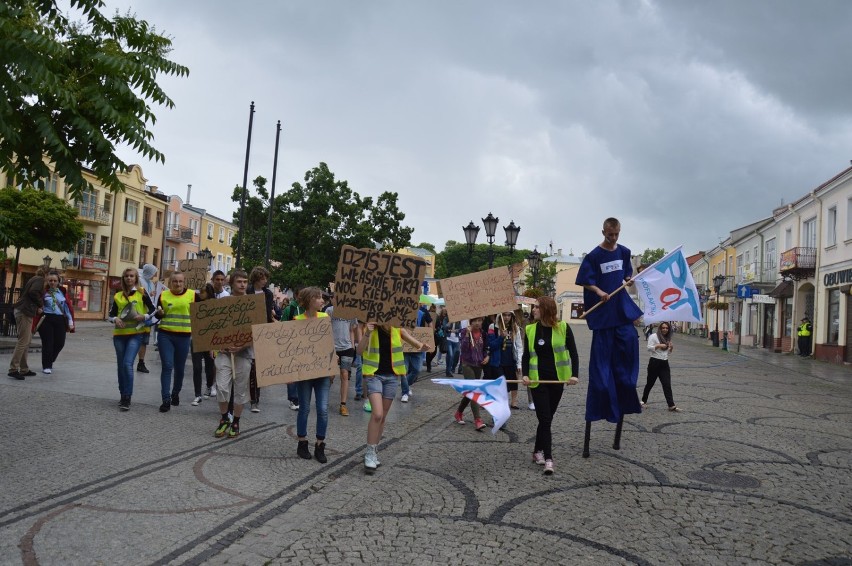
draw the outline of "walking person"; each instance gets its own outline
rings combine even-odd
[[[130,408],[134,382],[134,364],[141,345],[144,332],[144,323],[151,320],[155,309],[149,295],[140,289],[138,271],[134,268],[128,268],[123,271],[121,281],[121,289],[115,293],[108,315],[108,320],[113,323],[113,343],[116,354],[118,374],[118,384],[120,396],[119,409],[127,412]]]
[[[331,317],[333,338],[338,361],[340,380],[340,401],[339,412],[341,416],[349,416],[347,405],[349,379],[355,364],[356,356],[354,346],[360,338],[360,326],[356,319],[341,319],[334,316],[334,306],[328,306],[325,313]],[[356,381],[356,401],[360,399],[361,384]]]
[[[141,290],[149,296],[152,304],[156,305],[160,294],[165,287],[158,280],[158,268],[152,264],[144,264],[140,276],[140,284]],[[156,344],[156,326],[146,326],[142,335],[142,344],[138,356],[138,363],[135,371],[142,373],[151,373],[144,362],[148,346],[153,336]]]
[[[34,276],[28,280],[23,289],[19,299],[13,306],[13,312],[15,319],[18,336],[8,372],[9,377],[20,380],[36,375],[28,366],[28,349],[31,341],[33,328],[33,319],[42,313],[45,281],[45,269],[39,268]]]
[[[552,422],[564,391],[564,384],[573,385],[578,383],[579,358],[572,330],[566,322],[558,320],[556,303],[551,297],[543,296],[538,298],[532,310],[533,322],[526,326],[522,367],[523,381],[531,390],[538,422],[532,459],[535,464],[544,465],[544,474],[549,475],[554,473],[554,465],[552,453]],[[561,383],[538,383],[556,380]]]
[[[460,321],[449,323],[445,316],[444,323],[444,331],[446,347],[447,351],[446,356],[445,377],[454,377],[459,363],[460,349],[459,335],[461,330]]]
[[[485,338],[482,328],[483,319],[480,317],[470,319],[468,326],[462,330],[459,337],[460,343],[460,352],[463,378],[468,379],[482,379],[483,367],[487,365],[489,360],[486,350]],[[463,396],[454,415],[455,422],[460,425],[465,425],[464,412],[469,404],[474,417],[474,424],[477,431],[485,430],[486,426],[481,418],[480,405],[467,397]]]
[[[54,362],[64,347],[66,339],[66,332],[74,329],[74,321],[63,290],[59,286],[59,274],[52,270],[47,277],[47,286],[44,292],[42,314],[43,320],[40,321],[38,331],[42,341],[42,365],[44,374],[51,374]]]
[[[304,309],[299,305],[296,299],[300,290],[296,292],[296,297],[289,302],[288,306],[283,309],[282,314],[282,322],[287,321],[294,320],[297,315],[304,313]],[[299,403],[298,390],[296,383],[287,383],[287,395],[290,409],[293,410],[298,411],[300,407]]]
[[[405,378],[401,380],[401,402],[405,403],[409,402],[409,398],[413,395],[412,387],[417,380],[426,356],[425,352],[420,351],[416,352],[408,352],[404,353],[404,358],[407,370]],[[425,304],[421,304],[417,312],[416,327],[433,327],[434,322],[430,313]]]
[[[367,448],[364,460],[365,472],[372,473],[381,465],[378,456],[378,444],[382,437],[387,417],[396,394],[397,382],[405,379],[406,371],[402,342],[404,340],[421,352],[425,352],[429,346],[419,342],[404,329],[365,322],[362,326],[362,335],[356,347],[356,353],[361,354],[364,385],[372,408],[367,433]]]
[[[514,312],[508,311],[498,318],[498,333],[502,337],[500,357],[500,373],[508,380],[519,380],[522,376],[522,360],[524,348],[523,332],[518,324]],[[517,403],[518,383],[507,383],[507,387],[510,397],[510,409],[519,410]]]
[[[263,293],[265,298],[265,307],[267,323],[272,323],[275,319],[275,310],[273,293],[268,287],[269,275],[269,271],[262,266],[256,266],[251,271],[249,275],[249,286],[247,290],[247,294]],[[256,367],[253,359],[250,375],[250,410],[254,413],[259,413],[260,389],[257,384]]]
[[[215,367],[213,358],[210,351],[197,352],[192,351],[191,358],[193,371],[194,399],[191,405],[196,407],[203,401],[202,392],[202,370],[205,376],[206,396],[209,399],[212,388],[215,388]],[[215,300],[215,291],[212,283],[207,283],[198,294],[196,301]],[[190,342],[190,348],[192,349],[192,345]]]
[[[296,381],[298,391],[299,407],[297,418],[297,455],[304,459],[312,459],[307,438],[307,423],[310,412],[310,405],[312,393],[315,397],[316,413],[316,439],[313,456],[321,463],[327,463],[327,458],[325,454],[325,441],[328,423],[328,399],[332,376]],[[317,287],[306,287],[299,292],[298,299],[299,305],[304,309],[303,313],[295,316],[295,320],[301,320],[328,317],[328,313],[320,312],[325,303],[322,290]]]
[[[161,293],[155,316],[159,319],[158,345],[161,363],[161,393],[162,403],[159,408],[160,412],[168,412],[172,406],[179,406],[180,402],[179,395],[183,385],[186,361],[190,350],[191,330],[190,305],[195,302],[196,296],[194,291],[185,289],[185,274],[176,271],[169,277],[169,288]],[[174,374],[174,381],[172,384],[172,374]]]
[[[657,332],[650,334],[647,343],[647,348],[650,353],[650,357],[647,370],[647,381],[643,391],[641,405],[644,409],[647,403],[649,395],[658,378],[662,385],[669,411],[678,412],[682,411],[674,403],[671,385],[671,373],[668,358],[673,349],[670,323],[662,322],[658,327]]]

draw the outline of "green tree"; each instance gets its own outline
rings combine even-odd
[[[350,188],[346,181],[337,181],[325,162],[316,167],[306,172],[303,184],[297,182],[287,191],[276,196],[271,204],[273,213],[271,247],[271,259],[282,264],[271,268],[272,280],[289,287],[307,285],[325,286],[334,279],[341,248],[344,244],[394,251],[409,245],[413,228],[402,225],[405,216],[397,207],[398,193],[384,192],[374,201],[372,197],[362,197]],[[265,188],[265,179],[259,178],[254,181],[257,195],[247,198],[245,215],[242,266],[248,269],[264,262],[266,235],[270,200]],[[239,203],[240,191],[237,187],[232,198]],[[239,222],[239,211],[234,213],[234,221]]]
[[[436,278],[447,278],[488,269],[489,244],[475,244],[472,254],[468,252],[468,245],[451,240],[447,242],[445,249],[436,256]],[[506,266],[524,261],[530,250],[517,249],[510,254],[507,247],[494,245],[493,267]]]
[[[0,189],[0,216],[3,220],[3,230],[0,234],[0,248],[15,247],[15,265],[18,264],[21,248],[47,249],[59,252],[68,252],[84,235],[83,224],[79,221],[77,209],[53,194],[31,188],[18,189],[11,187]],[[17,269],[13,275],[12,288],[16,283]]]
[[[154,136],[147,126],[157,121],[150,105],[174,106],[173,102],[156,83],[158,74],[186,76],[189,69],[166,59],[173,43],[147,22],[129,14],[106,17],[99,11],[104,5],[101,0],[73,0],[69,3],[80,21],[73,22],[54,0],[4,0],[0,5],[0,104],[0,169],[12,172],[17,179],[34,183],[50,174],[45,158],[54,165],[56,174],[63,177],[70,195],[77,199],[91,184],[82,176],[82,165],[90,168],[101,183],[112,191],[123,191],[123,186],[116,173],[128,167],[115,153],[115,146],[126,144],[148,159],[164,162],[164,156],[150,144]]]
[[[556,262],[544,260],[546,256],[542,256],[542,259],[534,281],[534,275],[532,271],[528,269],[524,279],[524,284],[527,289],[538,289],[542,294],[555,288],[555,279],[557,272]],[[540,295],[526,295],[529,296],[542,296]]]
[[[648,248],[643,252],[641,256],[641,260],[640,264],[644,266],[648,266],[665,256],[666,252],[665,252],[664,248],[660,248],[654,249]]]

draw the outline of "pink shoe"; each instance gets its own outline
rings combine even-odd
[[[457,424],[462,425],[466,424],[464,420],[463,415],[461,412],[457,411],[454,415],[454,419]]]
[[[474,422],[476,431],[481,431],[486,428],[486,426],[484,422],[483,422],[481,418],[477,418]]]
[[[552,459],[549,459],[545,461],[544,466],[544,474],[547,475],[552,475],[554,472],[554,465]]]
[[[544,456],[543,451],[537,451],[532,454],[532,460],[535,464],[539,465],[543,465],[545,464],[545,460]]]

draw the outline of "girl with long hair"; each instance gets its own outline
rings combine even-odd
[[[642,396],[641,405],[644,409],[650,393],[658,377],[662,385],[669,411],[678,412],[682,411],[674,403],[671,385],[671,375],[668,357],[673,350],[670,323],[662,322],[655,333],[651,333],[648,338],[647,346],[650,356],[647,372],[647,380]]]

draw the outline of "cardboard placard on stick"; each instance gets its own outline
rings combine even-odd
[[[256,371],[258,386],[262,387],[270,385],[288,383],[309,379],[332,376],[337,372],[335,350],[330,316],[291,321],[282,323],[276,322],[252,326],[254,345]]]
[[[405,328],[415,328],[419,304],[420,286],[425,275],[427,262],[420,257],[368,249],[360,249],[347,245],[342,247],[335,280],[334,313],[336,317],[347,319],[355,318],[365,322],[373,322]]]
[[[235,347],[239,348],[252,342],[251,325],[265,323],[267,319],[265,309],[265,298],[263,294],[235,296],[192,303],[190,310],[192,330],[192,345],[193,353]]]
[[[435,351],[434,333],[434,329],[430,327],[415,327],[417,328],[407,329],[408,333],[412,335],[416,339],[422,343],[428,344],[429,348],[428,352]],[[412,353],[421,351],[416,349],[406,341],[403,341],[403,353]]]
[[[517,306],[513,284],[510,273],[505,266],[488,270],[445,279],[441,280],[441,287],[449,320],[453,322],[515,310]]]
[[[205,285],[208,281],[209,260],[197,258],[195,259],[189,259],[181,260],[178,265],[180,270],[185,275],[186,289],[199,289]]]

